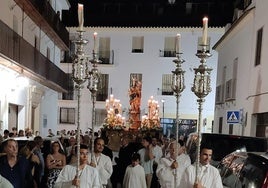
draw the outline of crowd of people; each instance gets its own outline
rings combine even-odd
[[[20,136],[12,130],[13,134],[4,138],[1,142],[2,153],[0,159],[0,187],[29,188],[27,187],[40,188],[67,188],[80,186],[80,188],[137,188],[208,188],[223,188],[220,175],[217,169],[210,164],[213,150],[208,146],[201,146],[200,153],[200,165],[193,163],[186,151],[185,140],[180,139],[178,142],[173,138],[168,138],[164,136],[159,137],[156,135],[145,134],[139,141],[133,141],[129,135],[122,135],[120,148],[118,152],[114,152],[107,146],[108,142],[106,134],[96,133],[92,135],[95,142],[91,143],[90,133],[82,134],[80,140],[82,140],[78,148],[75,133],[69,135],[59,137],[59,139],[51,142],[51,151],[46,155],[42,154],[43,138],[38,135],[29,140],[23,147],[19,148],[17,140],[13,137]],[[50,129],[47,136],[53,137],[55,136]],[[198,166],[198,178],[196,178],[196,167]],[[78,151],[80,155],[77,155]]]

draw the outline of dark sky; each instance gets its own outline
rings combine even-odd
[[[172,5],[168,3],[168,0],[69,0],[71,7],[69,11],[63,11],[62,14],[63,22],[68,26],[78,26],[77,9],[77,4],[80,3],[84,4],[84,12],[85,26],[117,26],[121,27],[125,26],[134,27],[140,26],[153,27],[163,26],[166,27],[179,26],[177,27],[201,26],[203,17],[208,15],[209,21],[209,26],[224,26],[228,23],[232,23],[234,8],[242,5],[242,0],[176,0],[175,4]]]

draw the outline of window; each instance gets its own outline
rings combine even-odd
[[[163,74],[162,77],[162,95],[173,95],[172,84],[172,74]]]
[[[233,80],[231,79],[227,81],[226,84],[226,88],[225,92],[226,90],[225,96],[225,100],[228,100],[226,101],[233,99],[232,96],[232,84]]]
[[[96,99],[98,101],[105,101],[108,97],[108,91],[109,79],[109,75],[107,74],[100,74],[100,78],[98,83],[98,87]]]
[[[218,86],[216,88],[216,104],[222,104],[223,102],[222,89],[222,85]]]
[[[35,49],[39,50],[40,48],[40,41],[38,36],[35,36],[35,38],[34,45]]]
[[[72,63],[72,57],[74,57],[75,53],[75,44],[71,39],[69,42],[69,49],[68,51],[64,51],[64,57],[63,61],[60,62],[62,63]]]
[[[232,87],[232,91],[231,95],[234,100],[236,97],[236,93],[237,79],[238,64],[238,58],[235,58],[233,65],[233,74]]]
[[[256,51],[255,62],[255,66],[259,65],[261,60],[261,56],[262,42],[263,28],[262,28],[258,30],[257,33],[257,38]]]
[[[144,49],[143,51],[144,47],[144,37],[142,36],[140,37],[136,36],[132,38],[132,53],[143,53]]]
[[[13,16],[13,29],[17,34],[18,32],[18,19],[14,14]]]
[[[50,49],[51,48],[47,47],[47,57],[46,55],[47,59],[50,59]]]
[[[203,52],[202,51],[203,46],[201,45],[202,43],[202,37],[198,37],[198,43],[197,50],[198,54],[199,52]],[[207,43],[206,52],[208,52],[209,54],[210,50],[210,37],[207,38]]]
[[[100,37],[99,40],[99,60],[103,61],[100,63],[102,64],[110,64],[110,38],[108,37]]]
[[[99,126],[103,124],[104,122],[105,117],[106,119],[107,113],[106,109],[96,109],[96,118],[95,116],[96,120],[95,118],[96,122],[96,125]]]
[[[176,55],[176,50],[175,52],[176,44],[176,37],[165,37],[164,51],[159,55],[162,57],[175,57]]]
[[[223,123],[223,117],[219,117],[219,131],[218,129],[219,133],[222,133]]]
[[[68,75],[68,89],[67,93],[63,93],[62,96],[62,100],[74,100],[74,83],[71,76],[73,75],[69,74]]]
[[[61,107],[60,110],[60,123],[69,124],[75,124],[75,108],[65,108]]]
[[[221,90],[222,95],[222,99],[224,99],[225,93],[226,87],[225,89],[226,75],[227,68],[228,67],[224,66],[222,76],[222,87],[221,88],[222,92]]]

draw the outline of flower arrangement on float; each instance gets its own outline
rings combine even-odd
[[[139,130],[143,131],[152,130],[161,130],[160,123],[159,110],[159,106],[158,101],[154,100],[153,96],[152,95],[148,101],[148,114],[142,116],[141,126],[140,126]]]
[[[115,99],[113,95],[110,95],[109,99],[106,99],[106,105],[107,116],[104,120],[103,127],[106,129],[110,129],[119,130],[124,129],[125,119],[126,118],[122,116],[122,105],[120,104],[120,100],[116,99]]]

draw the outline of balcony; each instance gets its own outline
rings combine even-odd
[[[54,40],[57,46],[64,50],[69,50],[69,33],[66,28],[61,21],[59,17],[51,6],[48,2],[47,0],[15,0],[15,1],[20,8],[43,30],[48,36]]]
[[[4,59],[8,59],[12,61],[0,61],[1,64],[8,66],[12,69],[18,72],[23,73],[32,79],[56,91],[61,92],[65,92],[68,88],[68,76],[58,67],[54,64],[37,50],[20,36],[0,20],[0,56],[4,57]]]
[[[174,50],[175,51],[167,50],[159,50],[159,57],[176,57],[176,51]]]
[[[101,61],[100,64],[105,65],[114,65],[114,50],[99,50],[98,55],[99,60]],[[70,50],[65,52],[63,61],[60,63],[72,63],[72,58],[75,53],[73,47],[73,51],[71,48]]]

